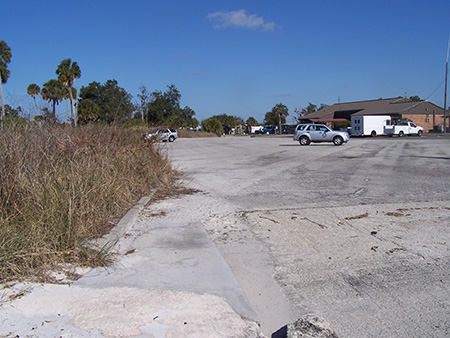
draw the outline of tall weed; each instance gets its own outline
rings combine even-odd
[[[172,184],[174,176],[170,161],[150,143],[141,142],[140,133],[128,128],[86,126],[79,128],[57,126],[27,127],[2,126],[0,130],[0,280],[4,281],[33,276],[42,276],[44,272],[60,263],[75,262],[82,264],[98,264],[98,253],[86,248],[86,242],[107,232],[109,221],[118,218],[141,197],[156,189],[167,188]]]

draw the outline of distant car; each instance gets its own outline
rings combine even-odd
[[[227,125],[222,123],[223,133],[225,135],[231,135],[233,130],[232,128]]]
[[[293,140],[299,142],[301,146],[308,145],[312,142],[332,142],[336,145],[339,146],[349,141],[349,134],[345,131],[337,131],[333,130],[327,126],[322,124],[299,124],[295,129]]]
[[[159,128],[155,129],[150,132],[143,135],[143,139],[147,141],[154,140],[163,141],[167,141],[171,142],[176,141],[174,140],[178,138],[178,133],[176,129],[170,128]]]
[[[261,134],[275,134],[275,132],[276,132],[278,128],[274,126],[266,126],[261,130]]]

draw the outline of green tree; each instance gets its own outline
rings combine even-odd
[[[154,125],[158,125],[160,126],[165,125],[175,127],[179,127],[190,126],[194,124],[198,125],[198,121],[194,119],[195,111],[189,107],[181,108],[180,106],[181,94],[174,84],[167,86],[167,91],[163,93],[160,91],[154,91],[151,95],[150,103],[146,114],[148,123]]]
[[[246,121],[246,124],[250,126],[254,126],[258,125],[258,124],[257,120],[253,117],[249,117]]]
[[[410,99],[411,100],[415,102],[419,102],[424,101],[417,95],[413,96],[411,96]]]
[[[64,99],[65,91],[63,84],[58,80],[52,79],[44,83],[41,93],[42,99],[51,103],[53,108],[52,112],[53,116],[53,121],[56,121],[56,106]]]
[[[5,104],[5,117],[8,117],[14,119],[18,118],[23,112],[21,107],[19,106],[16,108],[14,108],[7,104]]]
[[[200,123],[196,118],[192,118],[188,124],[186,125],[193,128],[197,128],[200,124]]]
[[[304,108],[295,108],[294,111],[295,112],[297,116],[295,118],[298,123],[301,119],[303,117],[307,115],[315,112],[328,106],[327,105],[322,103],[321,103],[319,107],[316,105],[310,102],[309,102],[308,106]]]
[[[197,119],[193,117],[196,114],[194,110],[187,106],[184,107],[184,108],[180,110],[180,124],[178,124],[178,126],[189,127],[187,126],[195,128],[198,127],[199,123]]]
[[[219,115],[214,115],[213,118],[215,118],[219,120],[222,123],[228,126],[233,127],[239,124],[244,124],[244,123],[243,119],[237,116],[234,116],[225,114],[221,114]]]
[[[76,62],[72,62],[70,58],[62,60],[58,66],[55,73],[58,75],[58,79],[63,85],[66,90],[69,94],[69,98],[71,105],[71,117],[76,127],[78,118],[75,106],[73,91],[73,84],[75,80],[81,77],[81,70]]]
[[[161,125],[165,124],[170,125],[177,121],[177,116],[181,114],[180,107],[180,103],[181,95],[177,88],[173,84],[168,86],[168,90],[163,93],[160,91],[154,91],[151,96],[152,97],[148,111],[148,123],[155,125]]]
[[[2,110],[1,118],[5,117],[5,109],[3,95],[2,84],[6,83],[10,75],[10,72],[8,68],[8,65],[11,61],[12,55],[10,47],[9,47],[5,41],[1,40],[0,43],[0,96],[1,100]]]
[[[137,95],[140,100],[140,103],[138,107],[138,110],[140,114],[142,121],[144,121],[146,112],[148,111],[150,103],[151,95],[148,91],[146,87],[142,84],[139,89],[140,89],[140,93]]]
[[[98,82],[92,82],[86,87],[83,86],[80,90],[79,113],[84,119],[92,114],[94,106],[90,103],[81,103],[85,100],[90,100],[95,103],[96,103],[99,109],[95,121],[101,121],[111,123],[131,118],[135,107],[132,102],[132,96],[123,88],[121,88],[116,80],[107,80],[103,85]]]
[[[319,109],[317,109],[317,105],[314,104],[310,102],[309,103],[307,107],[302,109],[301,112],[302,116],[304,116],[311,113],[315,112]]]
[[[100,112],[100,108],[97,103],[93,101],[90,99],[84,99],[79,102],[78,113],[78,118],[80,122],[81,123],[85,124],[89,122],[93,122],[98,120]]]
[[[265,114],[265,124],[268,125],[278,125],[280,135],[282,131],[281,124],[286,123],[286,117],[290,114],[288,113],[288,109],[283,103],[279,103],[273,107],[271,111]]]
[[[39,112],[36,101],[36,96],[40,94],[41,90],[39,86],[38,85],[33,83],[34,84],[30,84],[27,88],[27,93],[31,96],[33,97],[34,102],[36,110],[36,114],[39,114]]]
[[[221,121],[220,121],[216,118],[212,117],[202,121],[202,130],[206,132],[210,132],[215,133],[220,136],[223,132],[223,127]]]

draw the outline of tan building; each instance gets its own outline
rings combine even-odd
[[[331,124],[341,121],[350,121],[351,115],[389,115],[395,120],[404,119],[408,119],[414,122],[415,124],[423,127],[425,132],[442,131],[444,123],[444,109],[428,101],[414,101],[410,99],[401,97],[399,98],[383,99],[334,104],[321,109],[313,113],[304,116],[301,120],[303,122],[314,122]],[[449,130],[449,124],[447,120],[447,130]],[[449,112],[447,110],[447,119],[448,119]]]

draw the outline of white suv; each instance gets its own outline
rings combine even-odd
[[[165,141],[173,142],[178,136],[177,130],[172,128],[157,128],[159,129],[155,129],[152,131],[143,135],[143,139],[147,141],[154,139],[154,140]]]
[[[320,124],[299,124],[296,128],[294,133],[293,140],[298,142],[302,145],[308,145],[312,142],[332,142],[336,145],[339,146],[349,141],[349,133],[342,131],[337,131],[333,130],[326,125]]]

